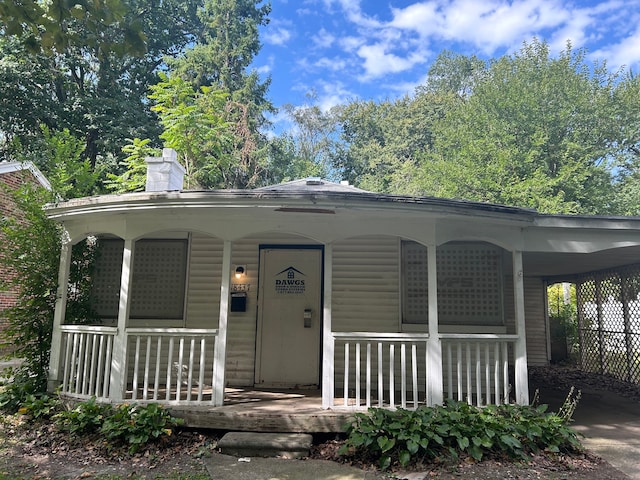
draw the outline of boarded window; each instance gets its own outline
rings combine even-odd
[[[188,243],[186,239],[143,239],[135,242],[130,318],[145,319],[183,319]],[[124,241],[117,239],[101,239],[94,277],[92,296],[92,305],[101,318],[117,318],[118,310]]]
[[[436,255],[438,286],[438,318],[441,325],[503,325],[503,270],[501,249],[486,243],[459,242],[446,244],[438,247]],[[426,247],[415,242],[404,241],[402,245],[403,309],[403,323],[414,324],[423,324],[428,322],[428,290],[427,251]]]

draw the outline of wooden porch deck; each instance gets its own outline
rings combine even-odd
[[[218,407],[196,406],[169,406],[172,415],[184,419],[186,427],[239,431],[270,432],[320,433],[344,432],[346,423],[352,415],[353,411],[337,409],[322,410],[321,392],[317,390],[290,390],[225,388],[225,405]]]

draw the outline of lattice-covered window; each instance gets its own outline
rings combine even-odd
[[[503,277],[502,250],[488,243],[460,243],[442,244],[437,250],[438,306],[439,323],[455,325],[503,325]]]
[[[179,319],[183,318],[188,244],[186,239],[142,239],[135,243],[131,297],[130,318],[147,319]],[[92,296],[92,305],[101,318],[117,318],[124,242],[116,239],[101,240],[94,276]]]
[[[402,244],[402,278],[403,282],[402,295],[402,313],[403,323],[408,324],[424,324],[428,323],[428,284],[427,261],[427,250],[425,246],[415,242],[405,241]]]
[[[438,285],[438,316],[440,324],[463,325],[503,325],[503,278],[502,253],[500,249],[490,244],[482,243],[461,242],[443,245],[437,249],[436,258]],[[404,241],[402,245],[402,306],[403,324],[424,324],[428,322],[428,290],[427,251],[426,247],[415,242]]]

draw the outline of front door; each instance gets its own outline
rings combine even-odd
[[[260,272],[256,380],[257,386],[288,388],[318,388],[320,372],[321,302],[322,282],[322,247],[307,248],[299,247],[275,248],[265,247],[260,250]]]

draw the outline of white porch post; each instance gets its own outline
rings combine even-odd
[[[428,290],[428,322],[429,336],[427,344],[427,351],[428,393],[427,404],[430,405],[442,404],[444,396],[443,386],[442,352],[441,341],[439,337],[438,316],[437,281],[436,243],[430,243],[427,248]]]
[[[129,316],[131,300],[131,289],[133,273],[134,248],[135,242],[131,239],[125,239],[123,253],[122,268],[120,290],[117,329],[113,345],[113,354],[110,375],[110,383],[109,398],[112,400],[124,400],[124,396],[126,391],[127,377],[127,344],[126,328]]]
[[[54,316],[49,367],[47,389],[52,393],[62,382],[62,372],[60,371],[62,360],[61,346],[62,341],[61,326],[64,320],[66,312],[67,297],[71,257],[71,245],[66,233],[63,237],[58,276],[58,284]]]
[[[515,309],[515,323],[517,338],[514,349],[515,367],[515,381],[516,403],[523,405],[529,405],[529,399],[528,373],[527,360],[526,337],[525,317],[524,294],[522,255],[522,251],[516,250],[512,253],[513,263],[514,301]]]
[[[221,289],[218,330],[215,349],[214,366],[213,394],[212,403],[216,406],[222,406],[224,402],[226,349],[230,286],[232,242],[225,239],[223,249]]]
[[[332,267],[333,261],[332,248],[332,244],[325,244],[324,257],[324,274],[323,339],[322,376],[322,409],[328,409],[334,406],[334,352],[335,344],[332,332],[332,317],[331,313],[332,297]]]

